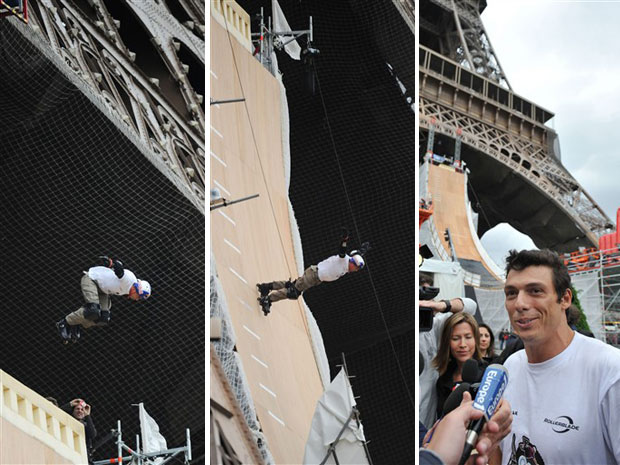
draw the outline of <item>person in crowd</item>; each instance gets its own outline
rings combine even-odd
[[[541,463],[554,464],[620,464],[620,422],[617,415],[620,410],[620,351],[595,339],[584,336],[572,330],[567,322],[566,312],[572,301],[571,283],[567,268],[557,254],[548,250],[510,250],[506,260],[505,305],[511,325],[524,344],[524,350],[517,351],[507,359],[504,365],[508,372],[509,381],[504,396],[511,404],[514,417],[511,434],[502,441],[501,448],[492,454],[490,464],[526,463],[531,451],[536,451]],[[518,437],[521,442],[515,446]]]
[[[68,403],[61,406],[61,409],[73,416],[77,420],[83,424],[85,429],[85,433],[86,445],[89,456],[93,447],[93,441],[97,434],[95,426],[91,416],[91,406],[82,399],[78,398],[72,400]]]
[[[419,302],[419,307],[427,307],[433,309],[433,325],[430,331],[421,333],[419,339],[419,351],[424,368],[419,377],[420,391],[420,400],[419,405],[420,421],[426,428],[430,428],[437,418],[436,412],[437,404],[436,383],[439,375],[436,369],[430,363],[437,354],[440,338],[444,324],[451,315],[462,312],[473,315],[477,308],[476,302],[469,298],[461,297],[451,299],[437,300],[423,300]],[[433,286],[433,276],[424,272],[419,274],[419,284],[421,288],[428,288]]]
[[[437,400],[437,416],[440,417],[443,411],[443,405],[455,386],[462,381],[462,369],[466,360],[473,359],[477,361],[480,378],[487,365],[483,360],[480,348],[478,324],[473,316],[467,313],[458,313],[448,318],[443,327],[437,354],[432,362],[439,374],[436,384]]]
[[[588,330],[580,330],[577,326],[581,317],[581,312],[575,304],[571,304],[567,310],[566,309],[567,322],[570,328],[580,333],[589,337],[594,337],[593,333]]]
[[[272,303],[285,299],[296,300],[304,292],[310,288],[325,282],[335,281],[348,273],[356,272],[364,268],[365,264],[364,256],[370,248],[369,242],[363,243],[360,249],[347,253],[347,245],[349,238],[349,232],[343,228],[340,246],[337,254],[307,268],[302,276],[292,281],[276,281],[256,284],[260,296],[258,300],[265,316],[269,315]]]
[[[490,364],[495,357],[494,343],[495,339],[493,332],[489,325],[485,323],[479,323],[480,341],[480,348],[482,355],[484,361]]]
[[[48,397],[44,398],[47,400],[57,407],[59,407],[59,405],[56,399],[53,397],[48,396]]]
[[[473,404],[470,393],[466,391],[463,395],[461,406],[452,411],[436,424],[427,436],[431,438],[420,451],[420,465],[433,465],[456,464],[462,455],[467,429],[470,421],[482,418],[482,411],[473,408]],[[488,463],[489,455],[510,432],[513,419],[509,402],[502,398],[495,412],[482,430],[475,447],[476,454],[471,456],[466,464],[484,465]]]
[[[500,350],[504,350],[506,348],[506,344],[510,335],[510,332],[505,328],[500,332],[499,336],[500,344]]]
[[[83,273],[81,280],[81,288],[85,301],[84,305],[77,310],[71,313],[56,323],[57,329],[65,345],[70,341],[77,342],[81,336],[80,326],[85,329],[95,326],[106,326],[110,321],[111,295],[125,295],[132,300],[146,300],[151,294],[151,286],[147,281],[137,279],[134,273],[124,267],[122,261],[104,256],[99,256],[100,265],[92,267]]]

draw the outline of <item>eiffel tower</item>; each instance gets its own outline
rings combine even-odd
[[[511,87],[484,27],[480,15],[486,7],[486,0],[421,0],[419,9],[420,37],[419,71],[420,75],[420,151],[433,150],[456,156],[465,161],[471,173],[469,177],[469,193],[475,210],[482,213],[478,228],[479,236],[501,222],[506,222],[532,238],[538,247],[546,247],[561,252],[575,250],[580,246],[598,246],[598,237],[613,227],[612,222],[598,205],[562,164],[558,134],[546,124],[555,116],[550,111],[515,93]]]

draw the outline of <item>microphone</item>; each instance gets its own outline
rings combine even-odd
[[[462,374],[461,374],[463,382],[467,382],[471,384],[480,381],[479,374],[479,370],[477,361],[473,359],[469,359],[464,362],[462,370]]]
[[[475,397],[475,390],[472,389],[473,385],[472,383],[478,384],[479,378],[480,380],[479,373],[478,362],[473,359],[469,359],[464,362],[462,370],[462,382],[455,387],[444,403],[442,413],[444,417],[446,415],[459,406],[462,401],[462,397],[464,392],[468,391],[472,394],[472,398]]]
[[[503,366],[496,364],[492,364],[486,368],[479,386],[473,405],[474,408],[483,412],[485,414],[480,419],[470,422],[467,433],[463,452],[458,465],[464,465],[476,443],[478,436],[484,425],[491,418],[497,407],[500,401],[508,382],[508,375],[507,371]]]
[[[462,401],[463,393],[470,390],[470,384],[466,382],[462,382],[451,392],[444,403],[442,412],[442,416],[445,416],[460,405]]]

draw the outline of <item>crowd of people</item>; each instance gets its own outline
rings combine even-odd
[[[472,397],[486,367],[491,364],[502,364],[508,373],[507,387],[495,413],[483,429],[469,463],[502,465],[555,463],[562,464],[620,464],[620,423],[616,419],[620,406],[620,351],[576,329],[580,311],[573,305],[570,277],[562,260],[553,252],[546,250],[512,251],[506,259],[505,306],[513,333],[503,328],[499,335],[499,353],[495,352],[495,338],[491,327],[475,318],[476,303],[468,298],[434,301],[420,301],[420,307],[431,307],[435,313],[432,330],[420,334],[420,457],[423,464],[459,463],[465,440],[467,424],[481,415],[472,406]],[[432,277],[420,272],[420,287],[432,286]]]

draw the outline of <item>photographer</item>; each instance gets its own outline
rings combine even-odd
[[[436,421],[437,396],[435,387],[439,374],[432,366],[431,361],[437,354],[440,336],[445,322],[451,315],[462,311],[473,315],[477,308],[476,302],[468,298],[455,298],[448,300],[422,300],[429,295],[437,295],[440,289],[432,288],[433,280],[431,276],[420,272],[419,282],[420,288],[420,298],[419,307],[429,309],[433,312],[432,327],[429,331],[420,333],[419,349],[421,360],[424,368],[420,375],[420,422],[429,429]]]
[[[93,446],[93,439],[97,436],[97,432],[91,416],[91,406],[82,399],[78,398],[72,400],[68,403],[60,407],[64,411],[73,416],[77,420],[83,424],[85,429],[85,433],[86,445],[89,457]]]

